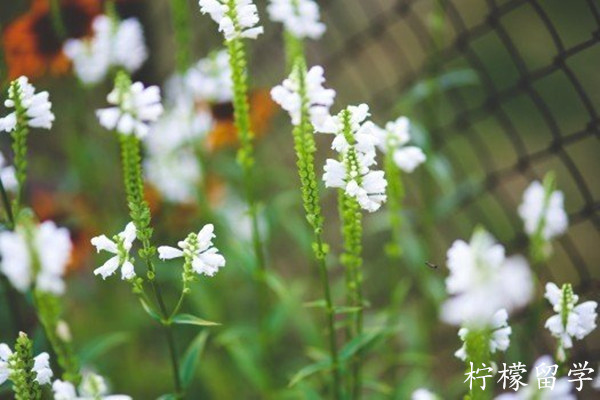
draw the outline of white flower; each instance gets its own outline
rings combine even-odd
[[[332,187],[344,189],[348,195],[356,198],[362,208],[370,212],[373,212],[379,209],[382,203],[386,201],[387,197],[384,193],[387,186],[387,181],[385,180],[383,171],[372,171],[365,167],[359,168],[359,174],[355,174],[355,178],[351,178],[343,162],[327,158],[323,178],[326,187]],[[361,183],[359,186],[356,177],[360,176]]]
[[[15,192],[18,188],[18,183],[16,177],[16,172],[14,166],[10,165],[6,166],[6,161],[1,152],[0,155],[0,179],[6,191]]]
[[[271,20],[283,23],[286,30],[298,38],[303,38],[307,37],[313,39],[317,39],[321,37],[326,29],[325,25],[319,21],[320,15],[318,4],[312,0],[271,0],[268,9]]]
[[[576,305],[579,299],[573,292],[570,284],[563,285],[562,289],[553,283],[546,283],[546,289],[545,296],[553,306],[553,309],[557,314],[551,317],[546,321],[545,326],[552,334],[560,340],[560,347],[566,349],[573,347],[572,337],[581,340],[596,328],[596,321],[597,316],[596,309],[598,304],[594,301],[589,301]]]
[[[18,226],[14,232],[7,231],[0,233],[0,253],[2,257],[2,263],[0,269],[7,277],[11,283],[18,291],[25,292],[35,280],[38,290],[59,295],[64,292],[65,286],[63,279],[67,264],[71,255],[72,245],[67,228],[58,228],[52,221],[47,221],[33,228],[29,236],[24,226]],[[34,271],[31,252],[33,251],[39,263],[39,271]],[[28,245],[28,237],[31,237],[31,251]]]
[[[34,364],[31,370],[37,374],[35,379],[40,385],[49,384],[53,375],[53,373],[49,365],[49,353],[43,352],[34,358]]]
[[[161,156],[173,153],[182,148],[191,151],[198,141],[203,138],[209,133],[213,126],[212,116],[206,111],[196,111],[192,102],[181,99],[163,113],[156,123],[151,126],[149,134],[144,139],[144,144],[151,156],[159,155]]]
[[[136,228],[133,222],[129,222],[125,227],[124,231],[114,236],[112,240],[104,235],[98,236],[91,239],[91,244],[96,247],[98,253],[103,250],[116,255],[107,260],[101,267],[94,270],[94,275],[101,275],[103,279],[114,274],[118,268],[121,268],[121,278],[124,280],[132,279],[135,275],[134,266],[129,255],[133,242],[136,238]]]
[[[103,377],[93,373],[84,374],[82,382],[79,388],[79,394],[75,387],[72,383],[59,380],[54,381],[52,387],[54,394],[54,399],[59,400],[131,400],[131,397],[126,395],[107,395],[108,389]]]
[[[507,325],[508,315],[506,309],[501,309],[494,314],[491,321],[490,326],[485,328],[491,330],[491,336],[489,342],[489,351],[493,354],[497,351],[506,351],[510,343],[510,335],[512,331],[511,327]],[[463,345],[460,349],[456,351],[454,355],[463,361],[467,359],[466,345]],[[461,328],[458,333],[460,338],[464,342],[469,332],[469,328]]]
[[[90,84],[98,83],[105,78],[109,70],[113,67],[122,67],[131,73],[137,71],[148,57],[147,50],[144,41],[143,29],[139,21],[135,18],[130,18],[121,22],[115,21],[105,15],[100,15],[95,18],[92,24],[92,36],[80,39],[70,39],[66,41],[63,50],[66,56],[72,61],[76,75],[83,83]]]
[[[538,369],[540,378],[544,378],[548,368],[555,364],[551,356],[543,356],[538,359],[530,370],[528,382],[527,386],[523,386],[516,392],[504,393],[494,398],[497,400],[576,400],[576,397],[572,393],[573,386],[568,377],[557,378],[552,389],[548,388],[539,389],[538,380]]]
[[[197,198],[197,194],[202,177],[201,168],[197,158],[191,149],[185,148],[170,153],[162,154],[152,154],[144,160],[144,169],[147,181],[151,183],[163,196],[166,200],[176,203],[193,203]]]
[[[4,343],[0,343],[0,386],[9,378],[11,371],[9,364],[9,359],[12,354],[12,352],[8,345]]]
[[[114,35],[113,44],[113,61],[114,65],[124,67],[128,72],[132,73],[138,70],[148,58],[148,52],[145,44],[143,28],[140,22],[137,18],[128,18],[119,23]]]
[[[107,129],[111,130],[116,129],[119,133],[128,135],[133,134],[140,138],[146,136],[149,130],[149,123],[156,121],[163,111],[161,103],[160,89],[156,86],[152,86],[145,88],[141,82],[135,82],[126,90],[116,87],[111,91],[107,97],[109,103],[116,106],[97,110],[96,113],[101,125]]]
[[[219,26],[219,31],[223,32],[226,40],[229,41],[238,38],[247,38],[256,39],[258,35],[263,34],[263,26],[257,26],[259,19],[257,8],[255,4],[250,0],[234,0],[235,5],[234,9],[230,9],[228,0],[199,0],[200,10],[203,14],[208,13],[211,17]]]
[[[231,71],[229,61],[229,56],[226,50],[221,50],[212,53],[207,57],[200,60],[191,68],[187,72],[184,79],[186,84],[191,90],[196,101],[203,101],[213,103],[222,103],[231,101],[233,96],[231,76]]]
[[[557,190],[547,194],[543,185],[538,181],[533,181],[525,191],[523,197],[523,201],[519,207],[518,212],[525,224],[525,232],[530,236],[536,234],[542,223],[541,235],[545,240],[549,240],[564,233],[568,226],[568,218],[564,208],[564,196],[562,192]]]
[[[425,153],[417,146],[405,146],[410,140],[410,120],[405,117],[399,117],[398,119],[387,123],[385,129],[375,126],[373,130],[377,139],[377,147],[384,153],[391,151],[394,162],[399,168],[408,173],[413,172],[416,167],[425,162],[426,158]]]
[[[162,260],[184,257],[191,262],[192,269],[197,273],[212,277],[220,268],[225,266],[225,259],[213,245],[212,240],[215,236],[213,232],[215,227],[211,224],[207,224],[197,234],[193,233],[189,235],[185,240],[178,243],[180,249],[168,246],[161,246],[158,248],[159,256]]]
[[[440,398],[429,390],[424,388],[419,388],[412,393],[411,400],[439,400]]]
[[[346,194],[357,199],[361,208],[371,212],[378,210],[383,202],[387,199],[385,192],[387,185],[383,171],[371,170],[369,167],[375,164],[375,138],[371,129],[373,125],[370,121],[365,121],[369,114],[367,104],[362,104],[358,106],[350,106],[335,116],[329,116],[322,125],[320,132],[335,134],[331,147],[340,154],[340,161],[330,159],[326,160],[323,177],[326,187],[335,187],[345,190]],[[344,118],[347,118],[351,131],[348,138],[344,130]]]
[[[592,387],[597,390],[600,390],[600,370],[599,370],[596,377],[592,383]]]
[[[6,107],[14,109],[17,104],[24,108],[28,126],[34,128],[51,129],[55,117],[51,110],[51,103],[49,100],[49,95],[47,91],[35,93],[35,87],[30,84],[27,77],[22,76],[12,81],[8,90],[8,98],[4,103]],[[16,110],[5,117],[0,119],[0,131],[12,132],[16,127],[17,121]]]
[[[455,241],[447,253],[447,264],[451,274],[446,280],[446,288],[451,297],[442,305],[441,316],[444,321],[456,325],[479,327],[489,325],[498,309],[504,308],[509,312],[527,304],[531,298],[533,290],[532,276],[528,264],[524,258],[517,256],[506,258],[503,246],[495,242],[494,238],[484,230],[476,230],[469,243],[459,240]]]
[[[327,89],[322,86],[325,81],[323,68],[320,66],[314,66],[306,73],[305,80],[305,94],[311,122],[316,129],[320,129],[325,120],[329,115],[329,110],[334,101],[336,94],[333,89]],[[289,78],[285,79],[282,84],[274,87],[271,91],[271,95],[274,101],[290,114],[293,125],[300,125],[302,102],[298,68],[294,68]]]

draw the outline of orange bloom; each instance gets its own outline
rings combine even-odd
[[[9,79],[14,79],[21,75],[25,75],[33,79],[40,77],[48,73],[54,75],[60,75],[69,71],[70,63],[62,51],[63,43],[66,38],[61,38],[53,26],[49,0],[33,0],[29,11],[18,18],[6,27],[3,34],[3,44]],[[67,38],[80,38],[90,33],[91,22],[95,16],[100,13],[102,0],[61,0],[60,7],[62,19],[65,26]]]
[[[215,121],[215,126],[208,137],[208,148],[213,151],[216,151],[223,148],[237,145],[238,142],[237,133],[234,122],[234,111],[232,103],[212,104],[211,109]],[[270,96],[269,90],[255,90],[250,96],[250,119],[252,130],[257,138],[263,136],[266,132],[272,117],[276,110],[275,105]]]

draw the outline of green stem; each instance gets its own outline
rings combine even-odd
[[[266,309],[268,305],[266,282],[266,265],[258,223],[257,207],[254,192],[256,183],[254,179],[254,151],[252,142],[254,135],[251,129],[248,98],[247,73],[247,64],[244,43],[239,39],[234,39],[226,42],[230,58],[231,75],[233,86],[234,119],[240,145],[237,156],[238,162],[242,168],[246,199],[249,209],[252,231],[252,242],[257,264],[256,272],[257,288],[259,299],[259,309],[261,325],[263,325],[262,334],[266,333],[264,325]]]
[[[51,0],[50,2],[51,20],[52,26],[59,38],[64,39],[67,37],[66,29],[65,26],[61,11],[60,3],[59,0]]]
[[[144,197],[140,149],[140,141],[136,136],[119,134],[121,148],[125,188],[130,212],[130,216],[136,227],[138,240],[143,244],[138,254],[145,261],[147,268],[147,276],[158,305],[161,316],[161,322],[164,328],[170,354],[175,388],[175,394],[178,398],[182,398],[182,387],[180,378],[178,358],[171,325],[169,323],[169,314],[165,305],[160,285],[156,282],[156,273],[152,258],[157,251],[151,244],[152,233],[150,208]]]
[[[384,159],[385,172],[388,183],[388,207],[391,230],[392,237],[387,249],[390,256],[398,257],[402,254],[401,244],[401,236],[402,222],[401,207],[404,196],[404,188],[402,182],[400,171],[393,161],[393,151],[388,145],[388,149]]]
[[[174,29],[176,48],[176,64],[178,72],[183,74],[190,65],[190,28],[189,17],[190,13],[188,8],[188,4],[187,0],[172,0],[172,18]]]

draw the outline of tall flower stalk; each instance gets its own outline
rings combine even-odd
[[[292,118],[294,146],[297,158],[297,166],[301,184],[301,192],[306,218],[313,231],[313,251],[318,264],[325,304],[327,323],[327,331],[332,368],[332,391],[334,399],[341,399],[342,394],[340,369],[334,322],[335,316],[335,310],[332,298],[326,259],[328,251],[328,247],[323,238],[323,227],[324,221],[321,210],[318,183],[315,171],[314,160],[316,148],[313,123],[315,115],[322,115],[324,111],[328,111],[335,95],[334,90],[322,88],[322,84],[324,80],[322,67],[314,67],[308,73],[303,57],[297,57],[290,78],[285,80],[283,85],[277,86],[271,91],[272,96],[283,108],[288,110]],[[311,83],[306,82],[309,73]]]
[[[264,314],[267,307],[266,270],[266,263],[258,220],[258,210],[255,193],[255,166],[253,141],[254,135],[251,127],[248,94],[248,82],[247,59],[245,45],[242,39],[247,38],[254,39],[263,32],[263,28],[255,25],[259,22],[257,9],[251,0],[200,0],[201,12],[209,14],[213,20],[219,24],[219,30],[224,34],[226,47],[228,51],[233,93],[234,119],[240,145],[237,156],[237,160],[242,170],[245,195],[251,220],[252,240],[256,263],[256,279],[258,284],[259,306],[262,324],[265,318]]]
[[[146,263],[146,277],[159,309],[159,321],[163,327],[170,354],[175,393],[177,397],[182,397],[182,386],[180,378],[178,357],[172,327],[169,321],[170,314],[167,310],[160,285],[156,280],[156,271],[153,260],[156,254],[156,249],[151,243],[153,231],[151,224],[151,215],[149,205],[144,196],[144,191],[139,136],[143,136],[149,131],[145,121],[154,121],[162,111],[159,101],[158,88],[150,88],[135,90],[129,77],[125,72],[120,72],[115,79],[115,88],[108,97],[110,102],[120,106],[97,111],[102,126],[117,130],[120,145],[124,184],[130,217],[135,227],[135,234],[141,243],[138,255]],[[151,306],[143,288],[143,280],[131,279],[135,290],[142,299],[143,303],[147,308]],[[145,111],[141,108],[135,109],[136,106],[146,106]]]
[[[373,212],[379,209],[387,197],[386,192],[387,183],[383,171],[370,169],[375,165],[375,149],[376,139],[373,128],[374,124],[367,120],[369,109],[365,103],[358,106],[349,106],[333,117],[328,117],[318,129],[320,132],[335,134],[332,146],[339,154],[338,160],[328,159],[325,168],[324,180],[327,187],[334,187],[340,189],[338,193],[338,207],[342,226],[343,248],[341,262],[346,272],[346,287],[349,306],[356,310],[351,315],[352,320],[348,328],[348,339],[351,340],[360,336],[363,332],[363,310],[364,304],[362,290],[363,277],[362,266],[362,209]],[[352,398],[359,398],[362,385],[361,368],[363,355],[360,349],[352,359],[350,389]]]

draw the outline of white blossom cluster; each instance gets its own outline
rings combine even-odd
[[[455,241],[447,253],[447,264],[450,274],[446,280],[447,292],[452,296],[442,305],[441,316],[443,320],[451,324],[469,327],[483,328],[493,323],[494,317],[498,310],[504,309],[508,312],[526,305],[531,299],[533,292],[533,282],[529,266],[526,260],[520,256],[506,257],[504,247],[496,242],[490,234],[482,229],[477,229],[468,243],[462,240]]]
[[[163,107],[161,101],[160,89],[156,86],[150,86],[145,88],[141,82],[135,82],[125,89],[116,87],[108,94],[107,101],[114,106],[95,111],[101,125],[108,130],[117,130],[119,133],[127,135],[133,134],[140,138],[146,137],[150,129],[150,123],[157,121],[163,111]]]
[[[49,353],[43,352],[34,357],[34,364],[30,370],[36,374],[35,381],[41,385],[44,385],[50,383],[53,373],[49,364]],[[0,343],[0,386],[10,377],[12,369],[14,365],[12,359],[13,353],[9,346],[4,343]]]
[[[326,187],[333,187],[345,190],[346,194],[357,199],[361,207],[370,212],[378,210],[387,198],[385,192],[387,185],[383,171],[370,169],[376,164],[375,157],[375,147],[376,141],[372,129],[373,124],[366,120],[370,114],[367,104],[363,104],[356,106],[350,106],[346,109],[350,116],[351,133],[353,143],[349,143],[344,134],[344,124],[342,118],[343,111],[337,115],[328,117],[318,131],[335,135],[332,146],[341,156],[341,161],[330,159],[326,159],[325,172],[323,177]]]
[[[258,10],[252,0],[233,0],[234,7],[230,7],[231,1],[225,0],[199,0],[200,10],[203,14],[209,14],[212,19],[219,25],[219,31],[221,31],[227,41],[239,38],[246,38],[255,39],[264,31],[262,26],[256,26],[259,22]]]
[[[562,289],[553,283],[547,283],[546,286],[545,296],[551,304],[556,314],[552,316],[546,321],[545,326],[560,342],[559,353],[563,349],[567,349],[573,347],[573,338],[581,340],[596,328],[596,322],[597,314],[596,309],[598,305],[596,301],[587,301],[577,305],[579,298],[573,292],[570,284],[564,285]]]
[[[144,166],[145,177],[162,195],[167,201],[178,203],[191,203],[197,199],[197,191],[203,176],[200,163],[193,149],[198,147],[198,142],[208,134],[213,124],[212,118],[208,111],[196,109],[193,101],[177,101],[172,107],[167,109],[158,121],[152,125],[150,133],[144,139],[144,144],[147,151]]]
[[[508,326],[508,314],[505,309],[501,309],[494,314],[487,328],[492,332],[489,341],[489,349],[491,354],[492,354],[498,351],[505,351],[508,349],[510,342],[510,337],[512,330],[510,326]],[[464,361],[467,359],[466,344],[464,344],[460,349],[456,351],[454,355],[458,358]],[[469,332],[469,328],[464,327],[459,330],[458,335],[464,343]]]
[[[231,70],[229,62],[229,53],[225,50],[220,50],[212,53],[207,57],[201,59],[186,72],[184,79],[184,84],[191,92],[191,96],[196,102],[221,103],[232,101],[233,93],[231,77]]]
[[[122,21],[116,21],[105,15],[99,15],[92,22],[92,36],[79,39],[70,39],[65,42],[63,49],[64,53],[72,62],[77,77],[85,84],[94,84],[103,80],[111,69],[118,68],[123,68],[130,73],[137,71],[148,58],[148,53],[144,39],[143,27],[137,18],[129,18]]]
[[[391,151],[393,160],[396,165],[405,172],[410,173],[414,171],[416,167],[425,162],[426,157],[423,151],[418,146],[405,146],[410,140],[410,120],[405,117],[400,117],[394,121],[389,122],[385,125],[385,129],[375,125],[373,130],[377,140],[377,147],[384,153]]]
[[[440,400],[440,398],[428,389],[423,388],[419,388],[413,392],[411,396],[411,400]]]
[[[127,280],[132,279],[135,275],[134,266],[131,258],[129,254],[137,234],[136,228],[132,221],[126,225],[124,231],[114,236],[112,240],[104,235],[97,236],[91,239],[91,244],[96,248],[97,252],[105,251],[114,255],[100,267],[94,270],[94,275],[101,275],[104,280],[115,273],[121,267],[121,276],[123,280]]]
[[[304,87],[305,85],[305,95],[308,106],[308,110],[311,121],[316,130],[321,130],[325,121],[330,115],[329,111],[335,99],[336,93],[333,89],[327,89],[323,87],[325,81],[323,68],[320,66],[312,66],[305,75]],[[303,101],[301,93],[299,71],[297,66],[286,80],[280,85],[275,86],[271,91],[271,98],[290,114],[293,125],[300,125],[301,111]]]
[[[159,258],[165,260],[183,257],[190,260],[192,268],[197,274],[213,277],[219,269],[225,266],[225,258],[219,253],[217,248],[213,246],[214,228],[213,224],[207,224],[199,231],[197,235],[193,234],[188,236],[185,240],[178,242],[178,248],[167,246],[158,246]]]
[[[66,228],[60,228],[49,220],[29,229],[21,225],[17,226],[14,232],[6,231],[0,233],[0,254],[2,258],[0,270],[17,290],[25,292],[34,284],[38,290],[59,295],[63,293],[65,289],[63,278],[66,268],[71,256],[72,245],[69,232]]]
[[[524,222],[525,232],[530,236],[535,235],[540,227],[542,236],[545,240],[549,240],[564,233],[568,226],[568,218],[564,208],[564,196],[562,192],[557,190],[547,194],[544,186],[538,181],[533,181],[524,192],[522,204],[518,207],[518,212]]]
[[[46,90],[35,94],[35,87],[29,81],[27,77],[21,76],[11,83],[8,90],[8,98],[3,104],[8,108],[14,108],[18,105],[24,108],[27,119],[27,126],[34,128],[51,129],[55,117],[51,110],[52,103],[49,100],[49,94]],[[17,127],[17,112],[15,111],[0,119],[0,131],[12,132]]]
[[[55,380],[52,385],[52,389],[54,393],[54,400],[110,400],[131,400],[132,398],[126,395],[108,395],[108,387],[103,377],[93,373],[84,374],[79,388],[76,388],[72,383],[65,381]]]
[[[267,9],[269,13],[271,20],[282,23],[287,31],[291,34],[300,39],[304,38],[319,39],[325,31],[327,27],[320,21],[320,13],[318,4],[312,0],[271,0]]]

